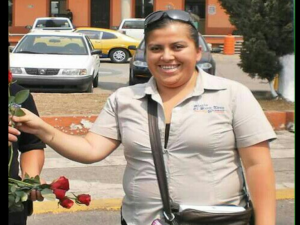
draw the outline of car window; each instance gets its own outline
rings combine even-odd
[[[117,37],[117,36],[111,33],[105,32],[104,31],[101,39],[116,39]]]
[[[46,27],[47,28],[51,27],[62,28],[70,28],[70,24],[65,20],[61,20],[57,19],[53,20],[49,19],[40,19],[42,20],[38,20],[36,26],[38,28],[42,28]]]
[[[144,21],[125,21],[123,25],[122,29],[144,29]]]
[[[86,35],[91,39],[99,39],[100,37],[100,33],[99,31],[87,30],[79,30],[76,32],[81,33],[82,33]]]
[[[15,48],[13,53],[17,53],[38,54],[43,54],[74,55],[87,55],[88,53],[86,44],[83,39],[83,37],[65,36],[43,35],[28,35],[23,38],[19,44]]]
[[[145,43],[144,38],[139,45],[138,48],[139,49],[143,49],[141,50],[145,49]]]
[[[89,37],[87,35],[86,39],[88,44],[88,48],[90,49],[90,52],[95,49],[94,48],[94,47]]]

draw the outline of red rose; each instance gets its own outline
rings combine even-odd
[[[67,197],[65,197],[59,201],[59,204],[63,207],[69,209],[73,206],[74,202],[70,199]]]
[[[78,203],[84,204],[88,206],[89,206],[91,200],[91,196],[87,194],[80,194],[82,195],[78,195],[77,198]]]
[[[52,190],[57,189],[61,189],[67,191],[69,190],[69,180],[63,176],[61,176],[61,177],[51,183],[51,188]]]
[[[62,199],[65,197],[66,191],[67,190],[59,189],[53,189],[53,193],[55,194],[56,198],[61,200]]]
[[[12,81],[12,75],[11,71],[8,71],[8,83],[11,83]]]

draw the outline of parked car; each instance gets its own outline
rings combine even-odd
[[[150,71],[149,71],[147,63],[145,59],[145,43],[143,39],[142,41],[138,47],[135,54],[130,61],[129,76],[129,85],[134,85],[134,84],[147,82],[150,79],[151,75]],[[199,34],[199,43],[202,49],[202,55],[201,60],[197,62],[197,65],[201,68],[208,73],[212,75],[215,75],[216,68],[216,64],[211,54],[211,49],[201,34]]]
[[[66,91],[93,92],[93,87],[97,87],[100,68],[100,57],[101,51],[97,50],[94,50],[93,46],[89,39],[85,35],[78,33],[48,32],[35,32],[26,34],[18,43],[10,55],[10,69],[13,75],[13,78],[18,81],[18,83],[32,90],[55,91],[65,92]]]
[[[37,17],[32,26],[31,25],[27,25],[26,28],[31,30],[29,31],[31,32],[36,32],[53,30],[58,31],[70,32],[74,31],[75,28],[70,20],[70,19],[63,17],[39,17],[38,19]]]
[[[140,41],[136,39],[120,33],[114,30],[100,28],[84,27],[82,28],[77,28],[75,32],[82,33],[88,36],[93,44],[95,49],[101,50],[102,52],[101,58],[110,58],[112,62],[119,63],[123,63],[128,61],[128,58],[132,57],[135,53],[135,50],[130,50],[129,47],[135,47],[135,48],[139,45]]]
[[[144,20],[146,19],[136,18],[128,18],[122,20],[118,29],[119,32],[135,38],[141,40],[144,38]]]

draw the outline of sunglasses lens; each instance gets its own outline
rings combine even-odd
[[[162,16],[164,13],[164,11],[156,11],[150,14],[145,18],[145,22],[144,23],[146,29],[147,27],[147,26],[154,22],[158,21]]]
[[[187,12],[179,10],[169,10],[171,11],[166,11],[166,12],[168,16],[169,17],[174,20],[179,20],[183,21],[188,22],[191,20],[189,14]]]
[[[182,21],[188,23],[194,27],[196,30],[196,28],[191,17],[190,17],[189,13],[186,12],[181,10],[169,10],[165,11],[157,11],[152,13],[147,16],[145,20],[145,24],[144,28],[147,28],[147,26],[159,20],[163,17],[168,17],[173,20],[177,20]]]

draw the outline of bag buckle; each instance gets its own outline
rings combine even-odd
[[[172,222],[175,218],[175,216],[172,212],[171,215],[170,213],[171,217],[170,219],[169,217],[166,213],[166,212],[163,211],[163,214],[166,219],[170,222]]]

